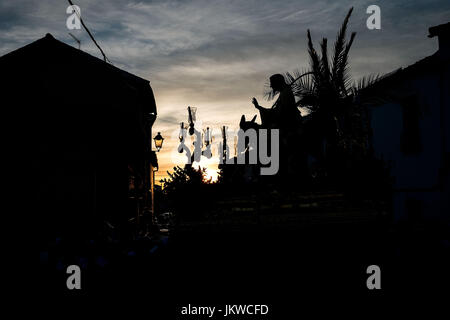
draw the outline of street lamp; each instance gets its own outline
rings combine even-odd
[[[155,199],[154,194],[155,178],[155,174],[158,170],[159,169],[156,161],[156,166],[152,168],[152,180],[151,185],[152,183],[151,190],[152,216],[152,226],[155,222],[155,208],[154,203]],[[156,136],[153,138],[154,140],[156,151],[158,152],[161,150],[164,139],[161,135],[159,131]],[[156,155],[155,153],[155,157],[156,159]],[[154,160],[157,161],[157,159]]]
[[[157,150],[158,153],[161,150],[164,138],[161,135],[159,131],[158,133],[154,138],[155,146]]]

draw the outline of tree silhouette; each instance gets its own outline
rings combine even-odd
[[[206,180],[206,169],[202,168],[196,169],[190,165],[188,165],[183,168],[178,166],[173,168],[173,172],[167,172],[170,178],[162,179],[163,187],[163,193],[167,200],[171,208],[174,212],[177,218],[184,217],[201,217],[207,207],[206,204],[209,204],[211,191],[210,188],[212,185],[210,180]]]
[[[324,157],[328,173],[333,176],[333,171],[340,176],[345,173],[343,166],[352,166],[352,161],[358,161],[366,156],[368,151],[368,127],[367,118],[363,105],[382,100],[391,100],[386,92],[381,93],[374,85],[383,77],[377,75],[365,77],[355,82],[350,75],[349,53],[356,36],[355,31],[348,36],[348,23],[354,8],[350,8],[337,34],[332,53],[329,53],[328,40],[324,37],[319,45],[321,53],[317,52],[314,46],[311,31],[307,30],[309,65],[308,69],[285,73],[286,82],[290,84],[297,101],[297,106],[307,109],[311,113],[310,120],[303,125],[304,129],[308,136],[307,140],[308,148],[314,150],[317,146],[326,145],[326,151]],[[368,95],[367,87],[372,87]],[[361,91],[366,93],[361,95]]]
[[[317,131],[326,138],[328,145],[334,148],[339,145],[352,148],[347,144],[357,142],[360,146],[366,134],[361,124],[364,120],[362,106],[366,101],[359,100],[359,93],[381,79],[378,75],[365,77],[355,82],[350,75],[349,54],[357,32],[353,32],[347,38],[347,29],[349,20],[353,10],[353,6],[348,12],[337,34],[332,54],[328,52],[328,39],[324,37],[320,43],[320,54],[315,50],[310,29],[307,30],[308,48],[310,67],[306,70],[298,70],[286,73],[285,77],[290,84],[297,99],[297,105],[309,110],[312,114]],[[382,97],[377,97],[378,93],[373,91],[370,97],[366,96],[365,100],[375,100],[379,101]]]
[[[307,31],[308,45],[308,52],[310,60],[310,67],[309,74],[303,77],[299,77],[306,72],[297,71],[286,74],[287,79],[292,83],[292,87],[294,94],[298,99],[298,104],[316,114],[316,119],[320,118],[324,133],[328,139],[335,142],[340,130],[337,119],[344,111],[345,107],[349,102],[349,96],[352,92],[353,83],[349,73],[349,52],[355,38],[356,32],[351,33],[350,37],[347,41],[347,27],[353,8],[351,8],[347,14],[336,38],[333,54],[329,56],[328,49],[328,42],[326,38],[323,38],[320,44],[321,55],[319,55],[314,47],[310,30]]]

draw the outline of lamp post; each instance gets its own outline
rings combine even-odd
[[[154,201],[155,197],[154,198],[155,188],[155,172],[157,172],[159,168],[158,165],[155,167],[152,166],[152,190],[151,194],[152,208],[152,224],[154,224],[155,212],[154,213],[155,209]],[[159,131],[156,136],[153,138],[155,145],[156,150],[158,153],[161,149],[163,144],[164,139]]]
[[[162,137],[160,132],[158,132],[156,136],[152,139],[154,139],[155,146],[157,150],[158,153],[161,149],[163,144],[164,138]]]
[[[163,144],[164,139],[159,131],[156,136],[152,139],[154,139],[155,147],[158,153],[161,149]],[[157,165],[156,170],[153,168],[152,167],[153,175],[153,186],[155,183],[155,172],[159,169]]]

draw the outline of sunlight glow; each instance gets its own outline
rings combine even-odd
[[[211,182],[216,182],[218,178],[218,174],[219,174],[217,170],[211,168],[207,168],[206,171],[206,177],[205,177],[207,181],[211,180]]]

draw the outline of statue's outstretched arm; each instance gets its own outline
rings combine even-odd
[[[256,98],[253,97],[252,102],[254,104],[255,108],[259,110],[264,109],[266,109],[261,106],[260,106]]]

